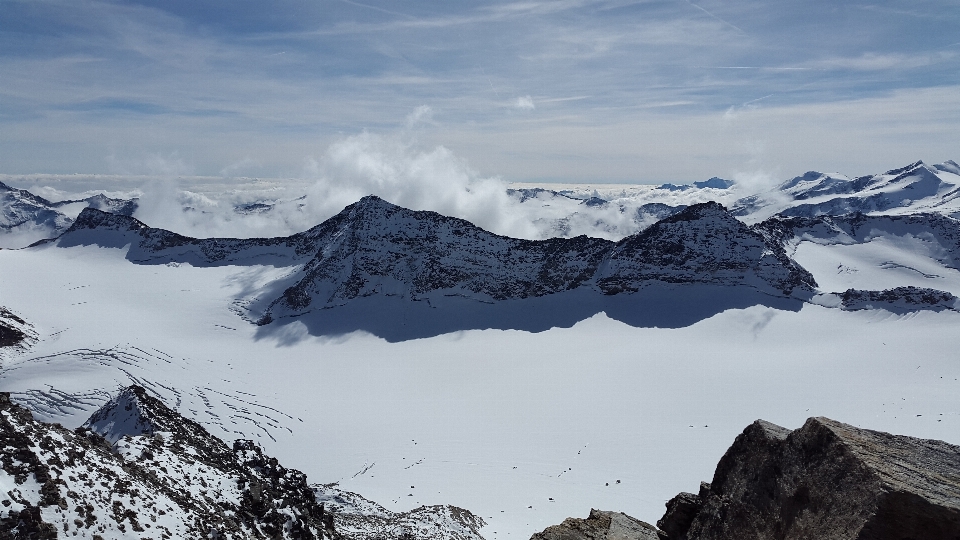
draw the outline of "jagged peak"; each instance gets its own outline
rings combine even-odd
[[[63,234],[85,229],[97,229],[126,230],[135,231],[149,228],[147,225],[133,217],[106,212],[90,207],[85,207],[68,230]]]
[[[84,426],[97,433],[113,443],[125,436],[150,435],[160,430],[155,420],[160,416],[155,409],[160,408],[165,409],[167,413],[172,413],[163,403],[147,395],[146,390],[137,384],[124,389],[115,397],[110,400],[98,410],[85,422]]]
[[[675,214],[660,221],[660,223],[674,223],[688,221],[694,221],[709,218],[728,218],[739,223],[739,221],[729,212],[725,206],[718,202],[714,201],[708,201],[708,202],[693,204],[687,207]]]
[[[937,170],[940,171],[948,172],[953,174],[960,175],[960,165],[953,160],[946,160],[945,162],[938,164],[933,165],[932,167]]]
[[[392,210],[400,207],[385,200],[378,196],[372,194],[363,197],[357,201],[357,202],[347,206],[344,211],[376,212],[384,210]]]
[[[909,165],[900,168],[887,171],[882,174],[889,175],[899,175],[903,173],[920,167],[925,165],[922,160],[918,160],[918,161]]]

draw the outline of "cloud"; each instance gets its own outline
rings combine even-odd
[[[808,65],[814,68],[832,70],[878,71],[898,69],[910,69],[923,67],[951,60],[957,57],[957,53],[950,51],[942,51],[934,54],[930,53],[911,54],[897,53],[880,54],[869,52],[856,57],[833,57],[812,62]]]
[[[426,105],[420,105],[413,110],[406,118],[406,125],[409,130],[423,124],[434,124],[433,117],[433,112],[432,108]]]
[[[158,152],[149,153],[140,157],[119,157],[115,154],[108,155],[105,159],[111,173],[122,175],[144,175],[170,177],[195,175],[195,168],[189,164],[180,156],[178,151],[173,151],[165,156]]]
[[[497,177],[483,177],[444,146],[422,147],[401,133],[383,135],[364,132],[343,139],[331,145],[320,159],[309,164],[317,175],[316,182],[308,191],[305,212],[317,219],[325,219],[366,195],[373,194],[395,204],[417,210],[430,210],[466,219],[488,230],[520,237],[533,237],[538,234],[536,228],[511,209],[516,203],[507,195],[507,184]]]
[[[219,171],[220,176],[235,176],[239,172],[256,170],[261,168],[261,164],[255,160],[254,160],[249,157],[246,157],[241,160],[230,164]]]
[[[531,110],[535,109],[535,105],[530,95],[526,95],[517,98],[514,103],[514,107],[518,109],[525,110]]]

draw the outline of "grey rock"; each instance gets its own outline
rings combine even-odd
[[[899,313],[912,311],[927,310],[937,311],[957,309],[957,297],[948,292],[934,289],[908,286],[878,291],[872,291],[849,289],[839,295],[844,310],[851,311],[866,309],[884,309],[888,311]]]
[[[960,540],[960,447],[940,441],[919,439],[863,429],[821,417],[810,419],[795,432],[760,420],[748,426],[720,460],[710,487],[697,496],[671,500],[666,515],[659,521],[671,540],[778,540],[807,539],[838,540]],[[685,529],[691,504],[699,507]]]
[[[567,518],[561,524],[548,527],[543,531],[532,536],[530,540],[660,540],[661,536],[656,527],[620,512],[614,512],[591,509],[589,517],[585,519],[579,518]]]

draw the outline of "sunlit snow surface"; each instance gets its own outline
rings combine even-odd
[[[240,319],[230,308],[251,282],[283,269],[136,265],[124,260],[124,250],[89,247],[0,250],[0,302],[33,324],[41,340],[26,354],[6,360],[0,372],[0,389],[37,410],[44,419],[76,427],[119,387],[138,381],[224,439],[253,438],[285,465],[305,471],[313,483],[335,482],[397,511],[442,502],[471,509],[487,520],[486,538],[524,538],[569,516],[585,516],[591,507],[622,511],[652,523],[661,517],[665,500],[710,479],[717,461],[743,427],[759,417],[795,429],[808,417],[822,415],[864,427],[960,443],[960,331],[960,314],[950,311],[895,316],[883,311],[846,312],[807,304],[798,314],[761,307],[728,311],[682,329],[633,328],[600,314],[568,328],[535,333],[496,330],[470,331],[392,344],[364,334],[315,339],[287,324],[287,337],[256,339],[256,327]],[[959,274],[913,252],[876,241],[854,246],[799,245],[796,257],[816,275],[823,291],[886,286],[887,272],[916,274],[915,283],[960,293]],[[830,275],[840,259],[857,272]],[[880,264],[887,262],[913,267],[915,271]]]

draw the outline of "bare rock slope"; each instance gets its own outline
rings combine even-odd
[[[668,503],[668,511],[658,523],[670,540],[761,540],[814,538],[828,540],[960,540],[960,448],[937,440],[926,440],[862,429],[822,417],[809,419],[801,428],[793,431],[759,420],[746,428],[718,463],[712,483],[703,485],[698,495],[680,494]]]

